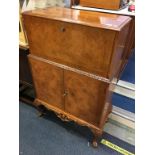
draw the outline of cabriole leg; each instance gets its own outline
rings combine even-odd
[[[93,147],[97,148],[98,146],[99,139],[102,135],[103,131],[102,130],[100,131],[92,129],[91,130],[94,136],[93,138],[92,145]]]

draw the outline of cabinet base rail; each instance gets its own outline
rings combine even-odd
[[[101,137],[103,133],[103,129],[101,128],[96,127],[96,126],[81,119],[77,118],[77,117],[70,114],[58,108],[48,104],[48,103],[45,102],[41,100],[36,98],[34,101],[34,105],[35,103],[36,107],[43,106],[49,110],[54,112],[57,116],[58,117],[63,121],[72,121],[82,126],[85,126],[89,128],[93,134],[92,146],[94,147],[98,147],[99,138]],[[40,114],[40,116],[44,116],[45,113],[41,110],[40,111],[38,107],[38,109]],[[108,120],[108,117],[105,119]]]

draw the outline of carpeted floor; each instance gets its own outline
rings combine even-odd
[[[113,93],[112,98],[112,104],[120,108],[124,109],[133,113],[135,113],[135,100],[118,94],[117,93]],[[133,48],[133,52],[129,59],[128,63],[121,75],[120,80],[122,80],[130,83],[135,84],[135,52]]]
[[[112,104],[120,108],[124,109],[133,113],[135,113],[135,100],[121,95],[116,93],[113,93],[112,98]]]
[[[24,103],[20,102],[20,135],[19,133],[20,140],[20,147],[19,145],[20,150],[20,154],[27,155],[117,155],[121,154],[113,150],[102,144],[101,143],[97,149],[92,148],[88,142],[89,141],[91,140],[92,136],[91,132],[86,127],[82,127],[77,125],[74,123],[69,123],[63,122],[56,117],[54,113],[50,112],[47,113],[47,116],[42,117],[38,117],[37,114],[37,110],[33,107]],[[104,133],[102,138],[103,138],[129,151],[133,153],[134,153],[134,146],[133,146],[114,137],[106,133]]]

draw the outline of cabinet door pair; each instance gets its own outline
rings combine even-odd
[[[31,66],[33,79],[35,87],[37,99],[38,99],[58,108],[79,118],[85,121],[90,122],[95,125],[98,125],[101,117],[102,109],[104,108],[105,98],[106,91],[109,84],[94,79],[71,71],[65,70],[63,69],[46,62],[39,60],[36,59],[30,56],[29,59]]]

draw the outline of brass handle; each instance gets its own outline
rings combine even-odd
[[[64,97],[68,95],[68,91],[66,89],[63,95]]]

